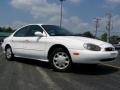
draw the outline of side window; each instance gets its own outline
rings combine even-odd
[[[25,26],[27,27],[24,27],[17,31],[14,35],[16,37],[25,37],[29,30],[29,26]]]
[[[41,27],[37,25],[31,25],[29,28],[29,33],[28,31],[27,36],[35,36],[35,34],[34,33],[38,31],[39,32],[43,33],[43,31]]]

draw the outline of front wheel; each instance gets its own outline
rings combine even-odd
[[[71,59],[69,53],[65,50],[61,48],[58,48],[57,50],[56,48],[50,56],[50,62],[54,70],[59,71],[66,71],[71,68],[71,63],[72,65]]]
[[[14,58],[14,57],[11,47],[7,47],[5,51],[5,56],[7,60],[13,60]]]

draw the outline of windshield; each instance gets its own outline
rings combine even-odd
[[[42,26],[50,36],[71,36],[75,35],[71,32],[63,28],[58,27],[60,26],[50,25],[42,25]]]

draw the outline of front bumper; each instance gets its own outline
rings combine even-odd
[[[106,51],[96,51],[82,50],[68,49],[71,51],[69,51],[71,56],[72,62],[75,63],[80,63],[93,64],[101,62],[105,61],[104,62],[108,61],[112,61],[113,60],[117,57],[118,53],[118,51],[108,51],[110,52]],[[76,52],[81,53],[79,55],[75,55],[72,53]]]

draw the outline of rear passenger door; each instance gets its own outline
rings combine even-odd
[[[24,55],[24,51],[23,50],[25,49],[25,45],[23,44],[27,41],[25,41],[25,37],[27,34],[29,30],[29,26],[26,26],[22,28],[17,31],[13,36],[11,43],[13,50],[14,53],[19,56],[23,56]]]

